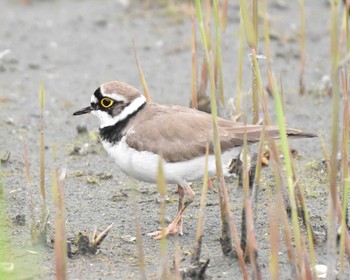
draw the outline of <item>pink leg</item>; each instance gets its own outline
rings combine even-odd
[[[190,187],[187,182],[185,182],[185,186],[188,193],[188,197],[186,201],[183,203],[184,194],[184,190],[182,186],[178,185],[179,200],[178,211],[177,215],[176,216],[172,222],[166,227],[162,230],[153,232],[148,234],[148,236],[154,237],[154,239],[160,239],[164,236],[175,234],[179,234],[181,235],[183,234],[182,223],[182,217],[184,212],[188,205],[192,203],[194,199],[195,195],[194,191]]]
[[[208,179],[208,188],[211,190],[213,190],[213,185],[212,180],[209,176]]]
[[[178,213],[180,212],[184,205],[183,199],[185,194],[184,190],[182,186],[178,185],[179,202],[178,203]],[[183,231],[182,227],[183,221],[182,217],[181,217],[177,225],[178,234],[183,235]]]

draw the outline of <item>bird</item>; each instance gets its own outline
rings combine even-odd
[[[151,183],[157,182],[159,160],[162,160],[164,176],[168,184],[176,184],[179,198],[177,215],[167,227],[148,234],[157,240],[168,235],[183,234],[182,217],[185,210],[194,200],[195,194],[189,183],[203,178],[204,174],[206,147],[209,146],[208,167],[208,177],[216,176],[216,167],[214,151],[212,116],[205,112],[186,107],[153,103],[148,103],[144,95],[136,88],[126,83],[118,81],[110,81],[99,86],[91,96],[90,105],[73,113],[74,116],[90,113],[96,116],[100,122],[99,131],[100,139],[104,148],[122,172],[138,180]],[[218,133],[220,141],[223,172],[225,177],[231,176],[230,169],[230,163],[240,155],[246,134],[248,144],[259,142],[263,125],[249,125],[227,119],[218,118]],[[287,136],[294,138],[315,137],[316,134],[304,132],[298,129],[287,128]],[[265,126],[265,139],[276,139],[280,137],[278,126]],[[185,190],[188,194],[184,202]]]

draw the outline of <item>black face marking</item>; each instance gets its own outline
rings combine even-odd
[[[122,101],[117,101],[110,98],[109,99],[113,100],[113,102],[112,106],[105,108],[101,103],[104,98],[107,98],[103,96],[101,92],[101,87],[97,88],[95,92],[94,91],[94,96],[97,98],[98,102],[96,103],[91,103],[91,107],[95,108],[93,109],[95,110],[99,110],[107,112],[108,114],[112,116],[116,116],[120,114],[123,110],[126,107],[131,103],[126,103]]]
[[[90,103],[92,108],[95,110],[98,110],[99,108],[99,99],[100,101],[103,97],[101,93],[100,86],[99,89],[98,87],[94,93],[94,95],[98,101],[98,103],[94,102],[92,102]]]
[[[99,100],[101,100],[103,97],[103,95],[102,95],[100,87],[98,87],[94,93],[94,96]]]
[[[124,135],[123,129],[126,127],[130,120],[134,118],[137,114],[138,112],[142,110],[146,103],[145,103],[139,107],[136,111],[128,116],[124,119],[120,121],[113,125],[104,127],[99,129],[101,140],[109,141],[112,145],[120,141]],[[124,109],[125,105],[124,107],[121,109]],[[126,106],[128,105],[127,103]]]

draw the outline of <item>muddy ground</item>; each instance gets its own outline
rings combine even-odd
[[[30,243],[30,205],[34,204],[37,218],[40,214],[39,175],[39,85],[42,80],[46,90],[45,121],[46,165],[46,189],[50,211],[48,240],[53,237],[54,213],[51,191],[51,173],[54,168],[67,168],[67,177],[64,182],[67,237],[71,238],[85,230],[91,233],[96,228],[100,231],[113,223],[113,229],[95,256],[77,256],[68,260],[68,279],[140,279],[139,273],[133,216],[135,198],[141,211],[141,226],[147,273],[150,279],[158,279],[160,271],[160,243],[145,235],[159,227],[159,207],[156,186],[134,181],[118,171],[96,138],[98,123],[93,116],[72,117],[72,112],[88,105],[92,92],[102,83],[112,80],[124,81],[141,88],[132,48],[133,39],[153,98],[155,102],[188,106],[191,92],[191,24],[189,5],[183,4],[172,10],[153,3],[149,9],[137,1],[97,0],[77,1],[26,1],[1,0],[0,5],[0,51],[3,55],[0,60],[0,155],[10,152],[10,159],[3,163],[1,173],[6,197],[7,217],[6,222],[17,266],[12,274],[16,279],[53,279],[55,274],[52,246],[31,248]],[[298,40],[299,16],[298,1],[269,1],[268,9],[271,21],[273,70],[277,77],[283,79],[286,119],[289,126],[320,133],[330,147],[330,98],[325,94],[330,70],[329,45],[330,47],[328,1],[305,1],[307,46],[305,77],[307,94],[302,97],[298,95],[300,47]],[[291,146],[300,153],[296,161],[300,182],[306,190],[307,203],[312,221],[320,241],[316,248],[318,264],[326,264],[325,230],[327,219],[327,183],[326,170],[322,162],[321,145],[319,139],[291,141]],[[220,229],[218,194],[214,191],[209,191],[205,216],[202,259],[211,259],[207,274],[214,279],[232,279],[241,275],[237,261],[223,256],[219,243]],[[224,82],[227,99],[235,97],[237,82],[238,37],[239,9],[237,4],[230,3],[228,25],[222,36],[224,64]],[[269,262],[268,209],[274,184],[270,168],[264,168],[263,181],[258,198],[258,211],[256,222],[260,265],[265,279],[269,279]],[[196,232],[199,201],[198,197],[186,212],[183,237],[168,237],[169,267],[173,263],[176,244],[180,245],[181,267],[188,267]],[[240,211],[242,204],[242,191],[235,181],[228,183],[235,222],[240,226]],[[248,55],[249,49],[244,48],[244,106],[248,112],[250,75]],[[167,214],[171,220],[177,208],[176,186],[169,185]],[[291,279],[291,272],[288,264],[285,247],[281,244],[280,265],[282,279]],[[24,167],[24,138],[27,140],[32,184],[26,185]],[[25,226],[11,222],[18,215],[25,215]],[[86,125],[89,133],[77,134],[77,125]],[[261,59],[263,78],[266,84],[266,66]],[[200,194],[201,182],[193,184],[195,191]],[[269,100],[270,110],[273,116],[273,100]],[[55,146],[57,160],[52,160]],[[132,194],[136,186],[136,199]],[[24,266],[25,273],[18,272]],[[261,40],[262,54],[264,48]]]

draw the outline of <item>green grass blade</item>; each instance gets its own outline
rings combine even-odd
[[[238,56],[238,60],[237,67],[238,65],[237,78],[237,84],[236,103],[235,101],[236,109],[236,115],[240,115],[242,111],[242,91],[243,71],[243,64],[244,38],[244,28],[242,16],[240,16],[239,35],[239,43]]]
[[[224,90],[223,77],[222,60],[221,39],[220,34],[221,36],[221,30],[219,20],[218,2],[217,0],[213,0],[214,15],[215,29],[215,59],[217,67],[218,75],[218,77],[216,81],[217,86],[219,89],[219,95],[221,103],[221,106],[225,106]]]
[[[245,33],[247,42],[249,47],[251,48],[255,48],[257,45],[257,40],[256,42],[257,37],[254,31],[253,24],[249,16],[248,11],[247,1],[243,0],[241,0],[239,1],[240,5],[240,12],[243,20]]]
[[[331,73],[332,89],[332,114],[331,118],[332,124],[332,130],[331,135],[332,143],[330,159],[330,170],[329,191],[330,195],[329,200],[328,226],[327,237],[327,254],[328,270],[329,272],[327,276],[330,280],[335,278],[336,261],[335,254],[336,256],[336,242],[337,236],[336,229],[336,225],[337,185],[337,163],[338,143],[339,101],[339,71],[338,67],[339,63],[339,30],[338,26],[339,12],[339,8],[338,1],[334,0],[331,3],[331,47],[332,69]]]
[[[210,79],[210,89],[211,109],[213,126],[214,148],[216,164],[217,177],[219,181],[219,196],[222,226],[222,238],[228,239],[232,244],[232,240],[235,240],[237,246],[236,250],[239,260],[242,272],[245,279],[248,278],[242,252],[241,253],[240,247],[236,233],[231,217],[229,204],[227,192],[223,175],[222,165],[221,158],[221,152],[220,141],[218,132],[216,94],[215,81],[213,65],[212,60],[212,56],[210,52],[204,27],[201,9],[201,4],[200,0],[196,0],[196,11],[198,23],[199,25],[202,43],[205,51],[205,57]],[[233,235],[237,237],[235,239]]]
[[[273,88],[273,92],[275,104],[275,110],[279,129],[281,138],[281,147],[284,158],[287,178],[289,198],[291,207],[292,215],[293,230],[298,259],[298,262],[300,265],[303,259],[301,248],[301,241],[299,225],[298,220],[297,208],[295,196],[295,185],[293,179],[293,173],[291,160],[285,125],[285,120],[283,112],[283,107],[280,96],[275,79],[272,73],[269,70],[269,77]]]

